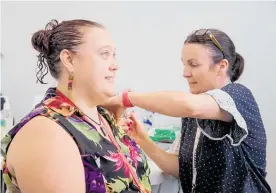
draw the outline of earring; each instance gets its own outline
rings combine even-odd
[[[71,73],[68,77],[68,90],[72,91],[70,90],[72,90],[73,79],[73,75]]]

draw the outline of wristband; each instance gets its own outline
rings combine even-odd
[[[122,102],[124,107],[128,108],[133,107],[133,106],[129,99],[128,92],[130,91],[125,91],[124,93],[123,91],[122,98]]]

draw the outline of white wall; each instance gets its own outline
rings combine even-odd
[[[180,53],[183,42],[188,33],[197,28],[220,28],[229,34],[235,42],[237,49],[246,59],[246,67],[241,82],[251,88],[259,104],[268,134],[268,179],[274,190],[276,190],[276,169],[272,170],[272,165],[276,163],[276,155],[273,151],[274,139],[276,135],[275,120],[275,100],[276,96],[275,77],[276,66],[273,55],[275,51],[276,39],[276,2],[176,2],[172,3],[164,2],[82,2],[2,2],[2,16],[1,20],[2,30],[2,52],[4,56],[1,60],[2,75],[1,73],[2,92],[10,97],[14,114],[18,120],[29,111],[36,94],[42,94],[49,85],[41,85],[35,83],[36,52],[32,50],[30,41],[32,33],[41,28],[51,19],[65,20],[79,18],[83,18],[98,21],[107,26],[112,34],[117,44],[118,58],[121,68],[118,75],[117,86],[118,90],[128,87],[142,91],[166,89],[187,90],[187,86],[182,77],[182,68],[180,60]],[[55,84],[53,80],[49,76],[49,83]]]

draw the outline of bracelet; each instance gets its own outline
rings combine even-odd
[[[133,107],[133,106],[130,100],[129,99],[128,92],[130,91],[126,91],[124,92],[123,92],[122,96],[122,100],[123,106],[127,108],[132,107]]]

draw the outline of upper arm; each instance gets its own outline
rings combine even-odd
[[[193,118],[206,119],[219,120],[227,122],[231,122],[233,118],[232,115],[219,105],[218,101],[211,95],[207,94],[204,94],[200,95],[194,95],[193,100],[194,100],[192,106],[193,112],[192,116]]]
[[[85,178],[83,165],[77,145],[69,134],[57,124],[53,121],[44,117],[36,117],[24,126],[15,137],[10,147],[7,160],[11,165],[16,177],[19,188],[22,192],[31,193],[77,193],[85,193]]]
[[[252,116],[257,113],[254,109],[257,105],[253,96],[249,89],[239,84],[229,84],[221,89],[217,89],[206,92],[202,97],[203,102],[201,102],[202,107],[198,107],[199,109],[201,108],[201,116],[196,117],[198,121],[200,127],[203,131],[203,133],[211,139],[222,139],[226,136],[230,137],[232,145],[238,145],[248,134],[248,130],[247,125],[248,117]]]

